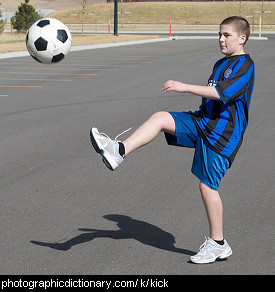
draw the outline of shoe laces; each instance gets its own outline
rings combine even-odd
[[[122,142],[119,140],[117,140],[118,137],[131,130],[132,128],[131,126],[130,128],[117,135],[114,140],[116,142]],[[105,136],[107,139],[112,140],[106,133],[102,132],[100,132],[100,135]]]
[[[131,130],[132,128],[131,126],[130,128],[124,131],[123,132],[116,136],[114,140],[117,142],[120,142],[120,140],[117,140],[118,137]]]
[[[199,249],[201,251],[205,251],[203,250],[207,248],[212,246],[214,245],[210,242],[209,241],[206,236],[205,238],[205,242],[201,245]]]

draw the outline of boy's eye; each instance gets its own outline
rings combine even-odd
[[[232,35],[228,33],[220,33],[219,31],[219,37],[224,36],[226,38],[230,37]]]

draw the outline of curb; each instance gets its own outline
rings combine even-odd
[[[151,39],[135,41],[129,41],[113,43],[98,44],[92,45],[77,46],[73,46],[71,49],[72,52],[75,51],[89,50],[93,49],[106,48],[122,46],[131,45],[143,44],[150,43],[167,41],[176,40],[183,40],[185,39],[190,40],[217,39],[218,39],[218,36],[172,36],[174,37],[170,37]],[[20,57],[29,56],[29,53],[26,51],[19,51],[15,52],[11,52],[5,53],[0,54],[0,59],[13,58]],[[268,37],[251,37],[248,39],[253,40],[268,40]]]
[[[119,46],[132,45],[150,43],[166,41],[170,41],[171,40],[170,36],[169,38],[160,38],[143,40],[135,41],[128,41],[113,43],[99,44],[91,45],[79,46],[75,46],[71,48],[71,51],[77,51],[94,49],[103,48],[115,47]]]
[[[158,38],[154,39],[151,39],[135,41],[129,41],[113,43],[97,44],[93,45],[73,46],[70,51],[72,52],[74,51],[78,51],[94,49],[105,48],[121,46],[130,45],[142,44],[149,43],[165,41],[168,41],[172,39],[170,38]],[[15,52],[11,52],[5,53],[0,54],[0,59],[13,58],[19,57],[30,56],[29,55],[28,51],[19,51]]]

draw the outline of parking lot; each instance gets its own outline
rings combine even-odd
[[[251,40],[245,48],[256,63],[256,82],[250,110],[250,121],[242,147],[221,185],[220,192],[224,206],[225,237],[233,248],[233,255],[227,260],[208,265],[196,265],[189,263],[189,256],[197,252],[208,233],[208,224],[199,192],[199,183],[190,171],[194,150],[167,146],[163,136],[159,136],[150,146],[146,146],[131,155],[120,168],[113,172],[108,170],[90,145],[89,130],[93,126],[113,137],[129,127],[136,128],[155,111],[164,110],[188,111],[197,109],[201,102],[200,98],[185,94],[162,93],[161,88],[164,81],[172,79],[204,85],[210,75],[215,61],[221,57],[216,40],[177,40],[71,52],[62,63],[51,65],[39,64],[29,57],[12,58],[0,60],[0,138],[0,167],[1,265],[0,274],[115,275],[131,275],[240,274],[274,274],[274,160],[272,155],[274,146],[274,95],[273,91],[274,67],[274,37],[266,41]]]

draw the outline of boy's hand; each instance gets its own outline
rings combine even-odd
[[[184,84],[184,83],[172,80],[169,80],[167,81],[163,84],[162,91],[166,92],[165,93],[170,91],[174,91],[178,92],[183,93],[186,91],[186,84]]]

